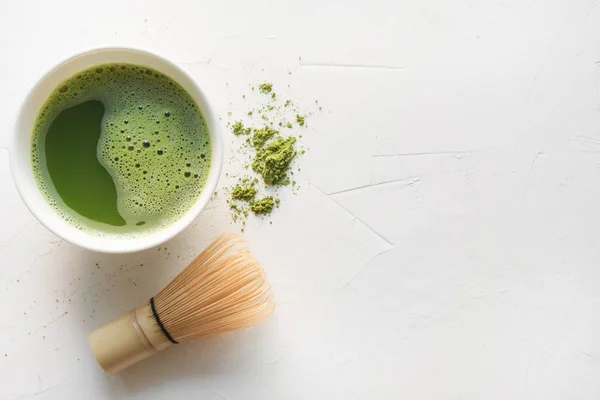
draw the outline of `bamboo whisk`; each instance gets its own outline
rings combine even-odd
[[[173,344],[246,327],[254,324],[272,312],[274,308],[273,296],[262,267],[247,248],[240,247],[244,240],[238,234],[225,234],[214,241],[161,291],[146,304],[135,309],[91,333],[89,337],[89,342],[96,359],[104,370],[112,374],[118,373],[129,366],[158,352]]]

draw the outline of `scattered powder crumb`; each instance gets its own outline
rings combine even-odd
[[[296,116],[296,120],[300,126],[304,126],[305,124],[305,116],[302,116],[298,114]]]
[[[248,209],[236,203],[230,202],[230,209],[232,212],[232,218],[235,223],[239,220],[245,221],[245,219],[248,215]]]
[[[265,93],[271,93],[273,88],[273,87],[272,83],[268,82],[264,82],[264,83],[258,85],[260,92],[267,94]]]

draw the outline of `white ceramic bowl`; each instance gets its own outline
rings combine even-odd
[[[178,234],[196,218],[209,201],[216,188],[221,171],[223,155],[223,142],[216,116],[212,110],[205,95],[191,77],[182,69],[163,57],[149,52],[131,48],[99,48],[80,53],[64,61],[43,76],[31,90],[20,109],[15,128],[10,154],[12,174],[17,188],[25,204],[39,221],[58,236],[74,244],[95,251],[111,253],[123,253],[143,250],[161,244]],[[177,81],[194,99],[200,107],[210,132],[211,140],[211,162],[209,174],[203,191],[189,211],[173,224],[161,230],[150,233],[141,233],[139,237],[121,238],[110,236],[100,236],[78,229],[64,220],[59,215],[48,203],[39,189],[34,175],[31,161],[32,131],[38,112],[51,92],[61,82],[77,72],[92,66],[106,63],[128,63],[146,66],[162,72]]]

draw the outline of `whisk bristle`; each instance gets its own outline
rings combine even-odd
[[[179,342],[247,327],[259,321],[274,310],[274,302],[272,292],[261,265],[243,245],[244,239],[239,234],[227,234],[219,237],[162,290],[153,298],[156,310],[164,327],[172,337]],[[161,330],[157,324],[156,329]]]

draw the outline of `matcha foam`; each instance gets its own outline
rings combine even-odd
[[[36,120],[32,137],[33,144],[32,163],[37,182],[48,201],[64,219],[82,229],[90,230],[100,234],[113,234],[122,235],[159,230],[173,223],[189,210],[201,193],[209,173],[211,152],[209,131],[200,109],[187,92],[176,82],[164,74],[146,67],[129,64],[105,64],[81,71],[60,84],[47,99]],[[115,226],[88,219],[66,206],[54,187],[46,165],[46,134],[53,120],[67,109],[92,100],[100,101],[104,106],[100,138],[97,143],[96,154],[99,162],[111,176],[116,188],[118,212],[125,222],[124,226]]]

